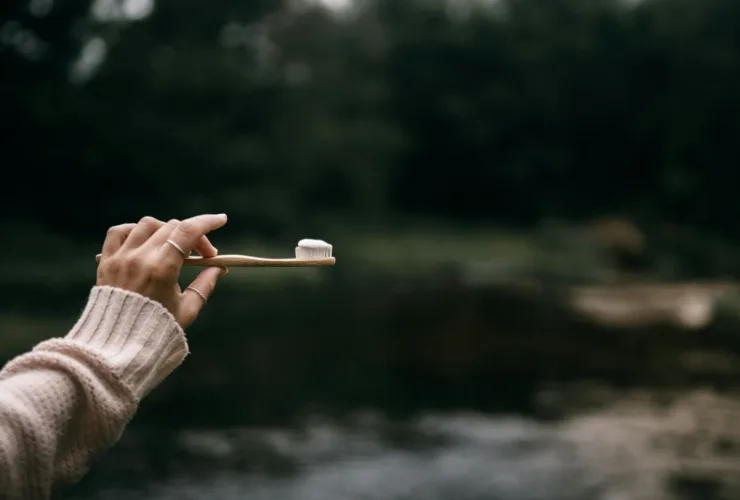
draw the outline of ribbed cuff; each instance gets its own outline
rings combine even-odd
[[[170,312],[162,304],[135,293],[107,286],[96,287],[92,289],[86,306],[79,320],[62,342],[72,344],[101,358],[121,380],[140,399],[155,387],[179,365],[188,354],[188,345],[183,331]],[[47,342],[36,348],[52,347]]]

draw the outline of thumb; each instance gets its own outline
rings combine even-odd
[[[228,273],[228,269],[224,268],[212,267],[202,271],[181,294],[178,321],[184,329],[193,322],[204,305],[215,289],[218,279]]]

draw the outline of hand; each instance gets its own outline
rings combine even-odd
[[[223,226],[227,220],[226,214],[216,215],[200,215],[183,221],[171,220],[166,223],[151,217],[143,217],[138,224],[124,224],[110,228],[104,243],[97,273],[97,286],[107,285],[135,292],[158,302],[168,309],[183,328],[188,327],[195,319],[206,301],[192,290],[181,291],[178,281],[185,257],[177,247],[166,241],[171,240],[188,256],[193,250],[203,257],[216,257],[217,251],[205,235],[211,231]],[[207,268],[198,275],[190,286],[208,298],[214,290],[217,280],[227,272],[225,268]]]

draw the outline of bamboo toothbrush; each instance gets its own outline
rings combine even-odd
[[[207,258],[197,257],[189,257],[184,260],[184,266],[219,267],[306,267],[331,266],[335,264],[336,260],[332,255],[332,245],[322,240],[303,239],[299,241],[295,251],[295,258],[284,258],[278,259],[239,255],[222,255]],[[101,256],[99,253],[96,257],[96,262],[100,262]]]

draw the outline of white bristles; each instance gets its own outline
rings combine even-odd
[[[314,259],[332,257],[332,245],[322,240],[304,239],[299,241],[295,251],[296,259]]]

